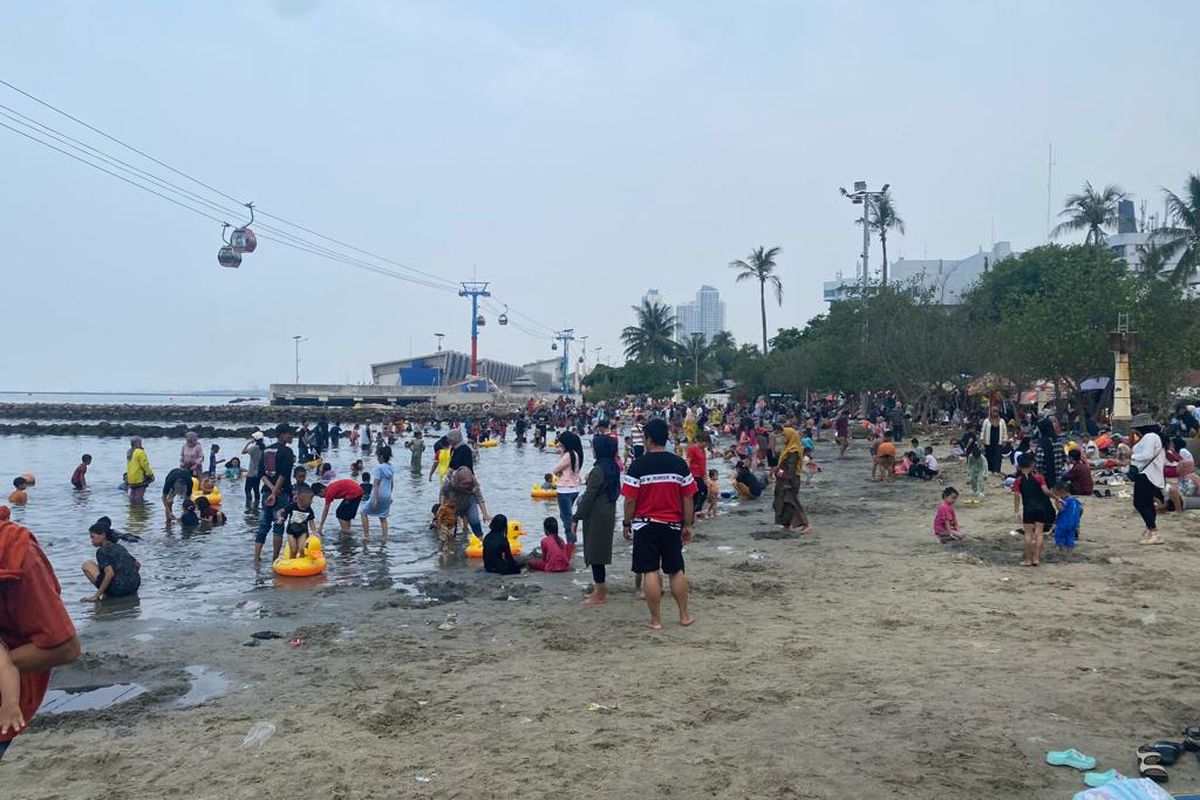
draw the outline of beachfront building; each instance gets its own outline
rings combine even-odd
[[[677,324],[676,341],[682,344],[690,340],[694,334],[700,333],[706,342],[711,342],[725,327],[726,304],[720,300],[719,290],[707,285],[702,285],[696,295],[695,300],[675,306],[675,311]]]
[[[1152,244],[1165,245],[1166,241],[1160,237],[1156,237],[1152,230],[1139,230],[1135,214],[1134,205],[1131,200],[1121,200],[1118,204],[1118,233],[1108,235],[1105,239],[1105,244],[1113,255],[1123,260],[1132,271],[1141,271],[1143,254]],[[1166,274],[1173,272],[1183,254],[1183,248],[1177,248],[1165,261],[1160,272]],[[1192,292],[1200,291],[1200,270],[1192,274],[1185,282],[1186,289]]]
[[[960,303],[962,296],[986,272],[999,262],[1014,254],[1010,242],[1002,241],[995,244],[989,252],[980,248],[979,252],[958,260],[936,259],[899,259],[889,265],[889,279],[894,285],[911,287],[914,292],[931,293],[934,303],[941,305],[956,305]],[[836,280],[824,282],[824,300],[830,303],[847,299],[859,284],[855,281],[844,279],[839,276]]]
[[[442,350],[433,354],[371,364],[373,384],[384,386],[434,387],[451,385],[465,380],[468,376],[470,365],[470,354],[454,350]],[[501,387],[509,386],[523,374],[521,366],[481,358],[478,362],[479,377],[488,379]]]

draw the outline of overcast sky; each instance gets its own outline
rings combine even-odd
[[[757,293],[724,265],[758,245],[779,245],[785,305],[768,309],[770,328],[801,324],[824,308],[820,285],[840,270],[852,275],[861,238],[838,185],[890,183],[908,232],[889,243],[891,256],[959,258],[1002,239],[1021,250],[1045,240],[1048,143],[1055,144],[1054,205],[1084,181],[1115,182],[1160,210],[1160,185],[1179,189],[1189,171],[1200,171],[1199,4],[1192,2],[733,2],[407,2],[380,0],[254,0],[41,2],[6,9],[0,76],[235,197],[344,241],[448,279],[491,279],[497,297],[549,328],[573,327],[611,360],[632,305],[652,286],[677,303],[710,282],[728,302],[728,325],[739,341],[757,339]],[[292,379],[293,335],[302,334],[303,380],[364,381],[369,363],[433,350],[435,330],[455,349],[468,347],[468,304],[454,295],[357,270],[264,241],[237,271],[218,268],[219,226],[0,128],[0,215],[7,342],[0,353],[7,388],[37,390],[120,390],[262,385]],[[480,355],[519,362],[551,356],[548,338],[498,326],[489,312]],[[0,103],[81,138],[84,132],[0,85]]]

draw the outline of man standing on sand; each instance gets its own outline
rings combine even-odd
[[[61,600],[59,584],[48,560],[30,531],[14,522],[0,520],[0,645],[7,649],[9,657],[19,673],[21,723],[18,729],[0,733],[0,758],[14,738],[30,721],[42,702],[49,684],[52,668],[70,663],[78,657],[80,648],[74,627]]]
[[[643,426],[646,452],[634,460],[622,478],[621,494],[624,498],[624,537],[633,540],[633,571],[641,576],[643,588],[650,615],[647,627],[659,631],[662,627],[660,612],[662,589],[659,568],[669,576],[670,591],[678,607],[681,626],[691,625],[694,619],[688,615],[688,586],[684,570],[682,546],[691,542],[694,513],[692,496],[698,491],[687,463],[680,457],[665,450],[668,437],[668,426],[662,419],[652,419]]]

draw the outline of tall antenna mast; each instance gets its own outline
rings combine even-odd
[[[1050,240],[1052,227],[1052,184],[1053,168],[1055,164],[1053,146],[1052,141],[1049,145],[1048,164],[1047,193],[1046,232],[1047,243]]]

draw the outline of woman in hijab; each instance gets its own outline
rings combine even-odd
[[[454,507],[456,516],[464,519],[474,534],[482,539],[483,534],[480,509],[484,518],[488,518],[486,506],[478,480],[468,467],[460,467],[449,474],[448,478],[443,485],[441,497],[443,502]]]
[[[786,530],[796,530],[800,533],[808,533],[811,528],[798,495],[802,463],[802,453],[800,436],[793,426],[788,425],[783,428],[783,448],[779,455],[779,466],[776,472],[774,506],[776,523]]]
[[[188,470],[197,478],[202,474],[204,465],[204,453],[197,434],[191,430],[185,433],[185,441],[181,449],[180,458],[180,467]]]
[[[583,462],[582,443],[578,435],[569,430],[564,430],[558,437],[559,448],[562,454],[559,460],[551,471],[556,478],[557,499],[563,530],[567,532],[567,551],[572,557],[578,537],[572,527],[574,504],[579,494],[580,482],[580,472]]]
[[[1048,486],[1052,486],[1060,480],[1066,468],[1066,460],[1065,451],[1055,443],[1056,430],[1052,418],[1043,416],[1037,423],[1038,433],[1037,470],[1042,476]]]
[[[1161,428],[1150,414],[1138,414],[1131,420],[1131,428],[1134,432],[1135,442],[1130,459],[1130,476],[1134,479],[1133,496],[1133,505],[1147,526],[1139,544],[1146,545],[1159,545],[1164,543],[1156,529],[1157,503],[1164,501],[1166,455],[1161,436]]]
[[[461,428],[455,427],[447,433],[446,438],[450,451],[448,469],[452,471],[464,466],[474,472],[474,457],[471,447],[465,442]]]
[[[130,502],[135,505],[141,505],[145,502],[144,497],[146,488],[153,479],[153,471],[150,466],[140,437],[132,437],[130,441],[130,447],[127,453],[127,464],[124,479],[128,488]]]
[[[620,492],[620,475],[615,459],[618,444],[610,435],[598,434],[592,438],[594,465],[586,480],[585,488],[579,499],[571,529],[571,541],[575,540],[575,527],[582,521],[585,563],[591,567],[593,579],[592,593],[582,602],[587,605],[600,605],[607,599],[606,568],[612,562],[612,547],[616,518],[616,502]]]

